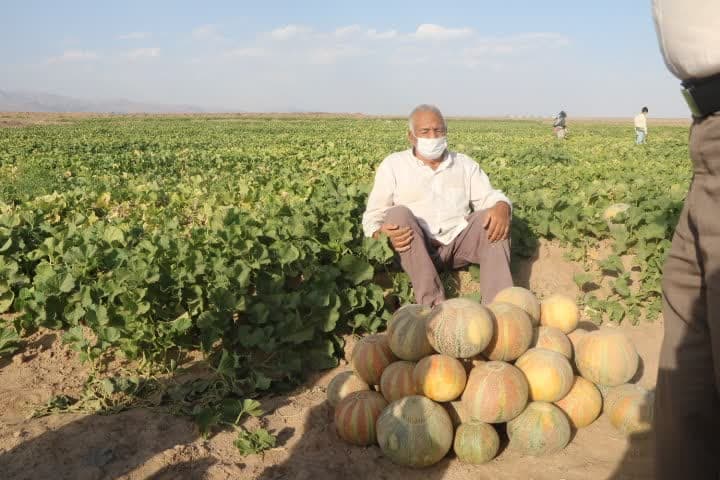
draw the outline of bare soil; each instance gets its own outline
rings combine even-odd
[[[505,441],[497,458],[483,466],[466,465],[451,455],[430,469],[416,470],[396,466],[383,457],[378,447],[354,447],[343,443],[335,433],[332,408],[325,402],[325,388],[334,375],[350,368],[345,360],[338,368],[314,374],[305,385],[288,395],[275,395],[260,399],[267,415],[260,420],[252,419],[247,426],[262,425],[278,434],[278,446],[262,454],[242,457],[233,445],[234,432],[223,431],[208,439],[201,439],[192,421],[153,409],[134,409],[114,415],[63,414],[31,419],[27,415],[54,395],[79,393],[89,370],[78,361],[77,355],[62,344],[57,333],[43,330],[30,338],[22,352],[0,363],[0,477],[5,479],[314,479],[446,479],[450,480],[515,479],[581,480],[596,479],[652,479],[652,434],[626,438],[614,429],[603,415],[591,425],[574,433],[571,443],[560,453],[542,458],[524,457],[505,449]],[[542,242],[536,258],[523,262],[517,270],[516,283],[530,287],[541,298],[556,291],[574,295],[579,292],[571,277],[581,269],[564,258],[562,249],[551,243]],[[648,389],[654,389],[662,331],[661,321],[654,324],[644,323],[636,327],[625,325],[617,326],[633,340],[642,359],[642,367],[635,380]],[[476,289],[468,275],[464,272],[460,277],[463,292]],[[347,339],[346,358],[357,339],[351,337]],[[584,319],[583,328],[596,328]]]

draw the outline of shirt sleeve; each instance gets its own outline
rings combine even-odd
[[[383,161],[378,168],[376,173],[373,187],[368,197],[366,209],[362,217],[362,225],[365,237],[370,237],[382,226],[387,209],[393,206],[393,197],[395,186],[395,180],[391,169],[387,161]]]
[[[473,165],[470,171],[470,200],[474,211],[490,208],[498,202],[505,202],[512,208],[512,204],[508,197],[504,195],[502,191],[493,188],[491,184],[488,176],[479,166],[476,162],[472,161]]]

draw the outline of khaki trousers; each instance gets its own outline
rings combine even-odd
[[[690,150],[694,171],[692,183],[673,239],[672,246],[663,271],[663,290],[664,338],[661,350],[655,405],[654,425],[656,433],[656,478],[661,479],[718,479],[720,475],[720,114],[695,121],[691,129]]]
[[[413,230],[414,238],[410,250],[399,254],[401,266],[409,276],[415,293],[416,303],[432,306],[445,300],[445,292],[437,271],[447,268],[457,269],[472,263],[480,265],[480,284],[483,303],[490,303],[497,293],[504,288],[512,286],[512,279],[510,271],[510,252],[508,240],[491,243],[487,237],[487,231],[483,226],[486,216],[487,210],[473,212],[468,218],[468,226],[449,244],[436,248],[431,245],[429,239],[411,211],[406,206],[395,206],[386,211],[385,222],[403,227],[409,227]]]

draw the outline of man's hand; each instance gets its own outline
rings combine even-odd
[[[396,252],[401,253],[410,250],[413,239],[413,231],[408,227],[399,227],[398,225],[390,224],[383,224],[379,230],[373,235],[374,238],[378,238],[380,233],[386,234],[390,239],[392,247]]]
[[[510,206],[504,202],[499,202],[489,209],[483,226],[488,232],[488,239],[493,243],[498,241],[507,239],[510,231]]]

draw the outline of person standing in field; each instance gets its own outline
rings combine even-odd
[[[480,284],[483,303],[490,303],[500,290],[511,286],[509,235],[511,216],[511,201],[500,191],[493,188],[487,175],[473,159],[461,153],[449,151],[447,141],[447,124],[438,107],[422,104],[410,113],[407,137],[411,147],[406,150],[390,154],[379,165],[362,220],[364,232],[367,237],[387,236],[412,284],[417,304],[432,306],[445,301],[445,292],[437,271],[447,268],[458,269],[471,263],[480,264]]]
[[[694,174],[664,268],[662,281],[663,297],[664,336],[661,349],[655,402],[654,425],[656,437],[656,479],[720,479],[720,40],[720,0],[653,0],[655,23],[661,50],[668,68],[682,81],[683,93],[693,116],[689,144]]]
[[[565,111],[561,110],[553,119],[553,131],[558,139],[564,139],[566,135],[567,131],[566,124],[566,119],[567,115]]]
[[[645,144],[648,132],[647,125],[647,117],[648,109],[647,107],[643,107],[640,113],[634,117],[634,122],[636,137],[636,144]]]

